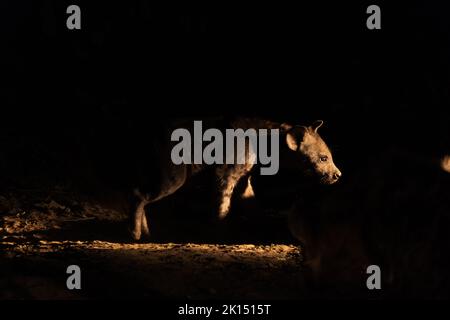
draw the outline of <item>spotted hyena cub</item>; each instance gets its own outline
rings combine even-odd
[[[316,121],[310,126],[300,126],[261,120],[240,118],[228,123],[228,128],[248,130],[247,129],[279,129],[280,149],[280,167],[293,167],[303,175],[311,178],[323,184],[334,184],[341,176],[340,170],[335,166],[331,152],[317,131],[322,125],[324,121]],[[159,173],[158,186],[151,191],[139,186],[134,189],[135,205],[133,209],[133,220],[132,235],[135,240],[139,240],[142,235],[149,236],[149,230],[145,210],[148,204],[153,203],[174,193],[183,186],[189,177],[204,169],[206,165],[186,164],[175,165],[171,160],[171,143],[163,143],[157,147],[159,156],[157,164]],[[246,198],[254,196],[251,184],[251,176],[255,161],[247,161],[255,158],[247,141],[245,159],[244,164],[227,164],[213,165],[217,183],[218,198],[216,210],[218,219],[225,219],[231,207],[231,199],[236,186],[242,179],[246,179],[247,185],[242,197]],[[170,141],[169,134],[166,141]]]

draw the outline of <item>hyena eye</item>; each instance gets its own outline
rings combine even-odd
[[[320,161],[322,162],[326,162],[328,160],[328,156],[320,156]]]

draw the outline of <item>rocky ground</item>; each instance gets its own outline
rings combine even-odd
[[[141,243],[131,243],[126,232],[127,217],[119,210],[59,190],[45,193],[27,192],[4,192],[0,197],[0,261],[0,299],[79,299],[102,298],[183,298],[194,299],[203,298],[222,299],[280,299],[301,297],[303,285],[301,270],[301,248],[286,241],[274,241],[278,244],[266,243],[248,235],[249,222],[243,220],[220,227],[209,226],[203,219],[167,219],[163,221],[154,220],[155,233],[152,239]],[[67,267],[74,264],[80,266],[82,274],[82,290],[70,292],[66,287]],[[272,220],[260,226],[262,234],[278,224]],[[266,234],[265,240],[272,238]],[[279,226],[284,225],[281,218]],[[170,229],[174,232],[164,232]]]

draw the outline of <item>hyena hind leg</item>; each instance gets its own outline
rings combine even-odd
[[[147,221],[146,214],[145,209],[142,215],[142,224],[141,228],[142,234],[143,236],[148,237],[150,236],[150,232]]]
[[[136,189],[134,193],[138,199],[135,206],[133,214],[133,227],[131,231],[132,236],[134,240],[140,240],[142,233],[145,235],[149,235],[149,230],[146,217],[145,210],[145,206],[150,202],[148,196],[143,195]]]
[[[149,236],[150,232],[149,231],[145,209],[146,205],[150,203],[153,203],[174,193],[180,188],[182,187],[186,180],[187,171],[186,166],[173,166],[165,170],[163,177],[163,181],[161,189],[157,195],[150,195],[145,193],[141,193],[138,189],[134,189],[134,195],[136,199],[138,199],[137,203],[135,207],[132,236],[135,240],[139,240],[142,235]]]

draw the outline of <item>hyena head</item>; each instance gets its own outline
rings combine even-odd
[[[299,161],[300,169],[306,174],[318,179],[321,184],[332,184],[338,181],[341,176],[341,172],[336,166],[333,161],[332,155],[327,145],[320,136],[317,131],[322,125],[324,121],[318,120],[308,127],[304,126],[298,126],[282,125],[286,131],[286,142],[289,149],[295,152],[295,156]]]

